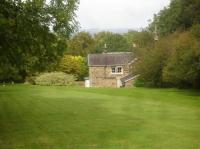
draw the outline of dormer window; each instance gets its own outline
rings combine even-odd
[[[117,66],[115,67],[111,67],[111,70],[112,74],[123,74],[123,70],[122,66]]]

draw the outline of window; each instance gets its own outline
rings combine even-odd
[[[115,71],[115,67],[112,67],[112,73],[113,73],[117,72]]]
[[[112,74],[122,74],[123,72],[123,70],[121,66],[116,66],[118,67],[111,67],[111,70]]]
[[[122,73],[122,67],[117,67],[117,73]]]

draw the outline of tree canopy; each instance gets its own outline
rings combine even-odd
[[[139,80],[146,82],[146,84],[153,86],[162,87],[179,87],[196,88],[200,88],[200,44],[200,33],[200,0],[172,0],[170,5],[162,10],[155,16],[153,21],[149,26],[148,30],[153,33],[156,25],[158,28],[159,40],[154,42],[152,48],[144,47],[142,52],[140,49],[139,59],[136,65],[136,73],[140,74]]]
[[[0,81],[14,80],[15,81],[22,81],[27,75],[31,75],[38,71],[42,71],[52,69],[54,64],[57,60],[62,54],[66,48],[66,39],[76,30],[77,26],[75,11],[78,5],[78,0],[51,0],[48,4],[46,0],[27,0],[23,1],[7,0],[2,0],[0,6],[0,73]]]
[[[192,26],[194,24],[199,24],[200,22],[200,1],[198,0],[172,0],[169,6],[170,7],[166,7],[157,14],[155,16],[153,21],[150,25],[150,29],[153,30],[154,30],[154,26],[157,25],[159,33],[162,36],[167,35],[176,31],[181,30],[186,30]]]
[[[100,53],[104,52],[105,48],[105,44],[106,46],[106,48],[107,52],[115,52],[124,51],[128,51],[129,47],[128,49],[128,43],[126,39],[125,39],[123,35],[118,34],[109,32],[101,32],[99,33],[94,35],[95,44],[94,51],[96,53]]]
[[[86,75],[87,77],[88,71],[88,70],[86,58],[85,58],[81,56],[78,56],[66,55],[66,53],[60,61],[58,65],[57,70],[64,72],[68,74],[72,74],[76,76],[78,80],[83,80]]]
[[[69,54],[76,55],[87,56],[87,54],[92,52],[94,49],[94,40],[90,34],[86,32],[80,32],[76,34],[68,41],[68,48],[67,53]]]

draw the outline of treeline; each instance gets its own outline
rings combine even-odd
[[[119,34],[108,32],[102,32],[92,35],[86,32],[76,32],[78,28],[75,11],[78,7],[79,0],[51,0],[48,3],[44,0],[26,0],[22,1],[8,0],[3,0],[0,4],[0,82],[8,82],[12,81],[19,82],[23,82],[28,77],[33,77],[42,72],[61,71],[65,73],[74,75],[79,81],[88,75],[87,58],[87,54],[92,53],[132,51],[138,59],[133,69],[133,73],[139,76],[136,85],[141,86],[164,87],[200,88],[200,0],[172,0],[170,5],[159,12],[154,18],[153,22],[144,31],[130,31],[124,34]],[[158,35],[159,40],[154,40],[155,35]],[[155,33],[155,28],[157,29]]]
[[[152,32],[153,31],[155,26],[156,24],[159,30],[159,35],[163,37],[163,36],[168,35],[179,30],[180,31],[184,31],[186,30],[195,24],[199,24],[200,20],[200,1],[198,0],[171,0],[170,6],[166,7],[157,14],[154,17],[153,24],[152,22],[149,26],[149,28]]]
[[[170,6],[160,11],[160,13],[156,15],[153,21],[149,27],[149,31],[153,32],[157,25],[157,33],[159,36],[159,40],[155,42],[152,48],[145,47],[142,51],[138,51],[139,55],[139,59],[136,65],[137,69],[136,73],[141,74],[138,83],[140,85],[152,86],[161,87],[169,87],[192,88],[200,88],[200,8],[200,0],[172,0]]]
[[[109,32],[100,32],[96,34],[92,35],[87,32],[80,32],[74,35],[67,43],[68,47],[65,53],[68,54],[76,55],[80,55],[85,57],[90,53],[97,53],[110,52],[133,51],[136,46],[142,47],[146,47],[150,45],[152,46],[153,44],[153,34],[149,32],[145,31],[140,32],[136,31],[128,31],[130,32],[124,34],[120,34]]]

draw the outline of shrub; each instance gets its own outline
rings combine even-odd
[[[35,81],[36,77],[34,76],[28,76],[27,78],[26,76],[25,83],[26,84],[30,84],[35,85],[36,84]]]
[[[35,81],[36,85],[50,85],[48,86],[54,85],[61,86],[63,85],[64,87],[64,85],[68,86],[73,85],[75,84],[75,80],[76,80],[75,76],[74,76],[70,74],[66,74],[62,72],[51,72],[49,73],[45,73],[41,74],[37,77],[36,77]]]
[[[153,82],[149,81],[146,81],[137,79],[136,81],[135,79],[134,86],[137,87],[153,87],[154,86]]]

